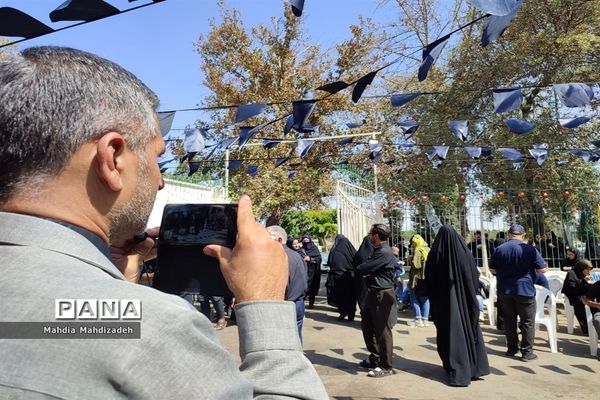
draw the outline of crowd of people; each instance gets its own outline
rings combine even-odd
[[[500,232],[494,242],[477,231],[469,243],[450,226],[442,226],[430,247],[423,237],[417,234],[412,236],[406,247],[403,240],[388,250],[396,259],[380,257],[381,253],[388,253],[387,246],[371,238],[388,238],[373,227],[356,252],[347,239],[341,235],[337,236],[328,261],[331,269],[327,284],[329,304],[337,306],[342,320],[346,315],[354,316],[357,303],[364,321],[361,325],[366,346],[371,355],[359,365],[372,369],[368,376],[384,376],[392,373],[388,362],[392,339],[385,336],[395,323],[395,309],[408,303],[415,316],[407,324],[412,327],[427,326],[432,319],[437,331],[437,348],[451,385],[462,386],[489,372],[488,364],[479,323],[483,309],[483,300],[489,296],[489,278],[481,277],[482,251],[488,251],[490,269],[497,283],[499,329],[506,336],[507,344],[506,356],[512,357],[519,353],[522,361],[536,360],[537,356],[532,350],[535,333],[536,285],[549,289],[549,283],[544,274],[549,268],[538,247],[529,244],[525,239],[525,228],[514,223],[507,232]],[[580,257],[575,249],[568,249],[563,266],[568,267],[562,291],[574,308],[583,333],[588,335],[584,304],[592,306],[595,328],[600,320],[600,309],[597,302],[599,285],[591,277],[592,263]],[[396,307],[383,302],[391,293],[396,297]],[[380,310],[377,319],[373,321],[374,309]],[[410,267],[407,282],[402,278]],[[372,326],[380,326],[378,331],[373,331]],[[522,333],[519,341],[518,328]],[[372,268],[379,264],[379,270]],[[379,255],[375,261],[373,254]]]

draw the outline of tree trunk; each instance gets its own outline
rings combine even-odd
[[[281,209],[277,208],[267,217],[266,222],[266,226],[279,225],[282,215],[283,214]]]

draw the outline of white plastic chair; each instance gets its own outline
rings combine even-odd
[[[566,277],[567,273],[566,271],[556,270],[550,270],[546,272],[543,274],[547,277],[546,278],[550,279],[550,277],[554,276],[558,277],[564,281],[564,280]]]
[[[598,342],[598,338],[597,333],[593,324],[593,316],[589,307],[590,306],[585,306],[588,330],[589,342],[590,352],[591,356],[597,356]]]
[[[491,279],[482,275],[478,278],[489,288],[489,294],[487,299],[483,299],[484,310],[485,309],[487,313],[490,326],[495,326],[496,321],[496,317],[494,304],[496,299],[496,282],[495,277]]]
[[[573,334],[574,328],[574,309],[572,305],[570,303],[568,297],[563,295],[564,302],[566,314],[567,324],[567,330],[569,334]]]
[[[557,353],[557,342],[556,319],[556,301],[553,294],[550,290],[535,284],[536,294],[536,306],[535,325],[545,325],[548,335],[548,340],[552,353]],[[546,305],[548,309],[548,313],[546,313]],[[547,297],[550,300],[546,301]]]
[[[557,304],[564,304],[564,300],[562,292],[562,288],[564,283],[564,279],[557,275],[553,274],[546,277],[548,281],[550,290],[551,290],[555,297]]]

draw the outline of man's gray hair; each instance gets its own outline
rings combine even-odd
[[[60,173],[80,147],[112,131],[121,133],[132,150],[138,155],[153,136],[159,134],[159,125],[154,113],[159,103],[157,96],[136,77],[115,63],[89,53],[69,48],[45,46],[30,48],[0,63],[0,169],[0,205],[6,202],[10,197],[35,183],[39,183]]]
[[[266,228],[267,230],[271,235],[273,239],[277,240],[281,239],[283,243],[287,243],[287,233],[283,227],[277,225],[273,225]]]

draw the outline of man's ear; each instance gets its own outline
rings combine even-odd
[[[122,190],[123,184],[118,159],[123,153],[125,146],[125,142],[121,134],[116,132],[109,132],[102,136],[97,143],[97,153],[96,158],[98,175],[103,182],[113,191],[117,192]]]

